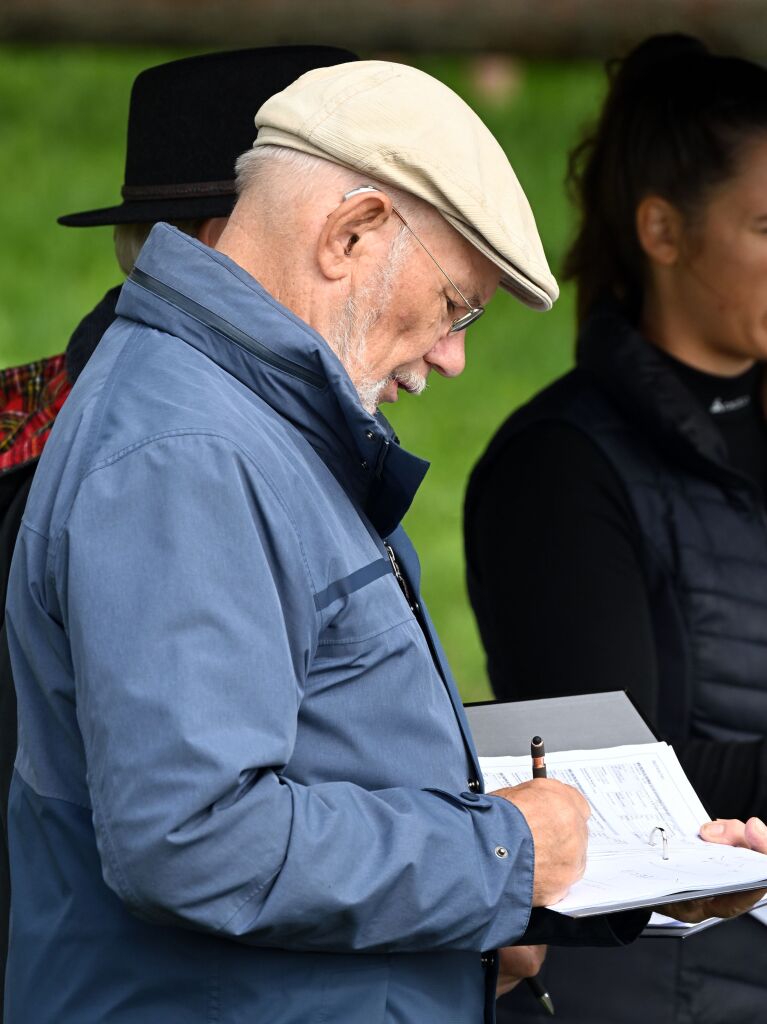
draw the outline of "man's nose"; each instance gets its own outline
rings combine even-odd
[[[425,356],[426,362],[441,375],[447,377],[456,377],[465,369],[465,330],[459,332],[446,334]]]

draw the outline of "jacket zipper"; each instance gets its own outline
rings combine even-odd
[[[391,545],[386,541],[383,542],[392,567],[393,573],[408,604],[412,613],[418,617],[419,608],[418,604],[414,599],[411,593],[410,589],[398,563]]]
[[[138,267],[134,267],[128,280],[158,296],[194,318],[212,330],[248,351],[262,362],[295,378],[318,390],[324,389],[328,382],[320,375],[286,358],[279,356],[257,340],[205,307],[170,286],[146,273]]]
[[[447,680],[442,670],[440,658],[418,603],[414,598],[397,560],[392,547],[387,540],[382,540],[388,556],[394,576],[422,633],[432,660],[433,665],[444,687],[444,691],[451,706],[453,702],[448,689]],[[457,714],[453,708],[454,720],[466,755],[469,772],[468,787],[471,792],[481,792],[481,785],[475,773],[474,762],[474,756],[464,733]],[[495,967],[495,962],[483,960],[483,967]]]

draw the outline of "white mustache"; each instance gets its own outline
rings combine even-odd
[[[395,381],[409,393],[415,395],[421,394],[427,388],[427,379],[426,375],[417,373],[414,371],[403,370],[399,371],[395,370],[391,375],[391,379]]]

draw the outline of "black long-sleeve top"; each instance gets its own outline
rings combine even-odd
[[[466,541],[471,578],[482,582],[469,588],[487,652],[489,676],[496,695],[503,699],[523,699],[626,688],[650,722],[657,721],[659,679],[648,592],[643,572],[639,529],[622,482],[599,448],[583,433],[564,422],[536,423],[511,438],[491,468],[473,505]],[[716,817],[767,816],[767,741],[748,743],[690,739],[677,753],[709,813]],[[733,379],[704,374],[665,356],[670,368],[708,411],[726,439],[732,465],[764,487],[767,464],[767,434],[758,399],[759,367]]]

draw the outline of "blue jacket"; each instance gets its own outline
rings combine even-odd
[[[366,415],[342,366],[324,341],[227,258],[163,225],[155,228],[119,301],[118,315],[60,414],[36,474],[14,559],[7,616],[19,705],[20,743],[11,797],[12,920],[6,1024],[337,1024],[481,1022],[487,986],[479,952],[516,941],[526,929],[532,894],[533,848],[526,822],[511,804],[476,791],[479,769],[453,680],[419,596],[418,561],[399,524],[427,467],[399,447],[383,418]],[[411,586],[414,614],[393,573],[382,538],[388,538]]]

